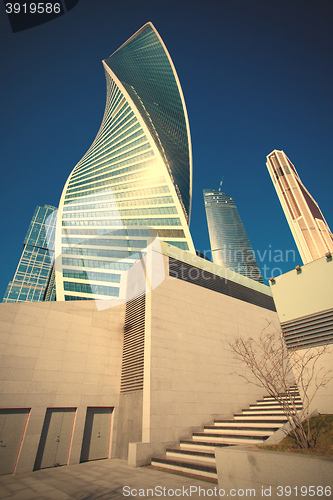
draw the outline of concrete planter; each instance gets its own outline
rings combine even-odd
[[[220,499],[227,496],[236,498],[249,497],[278,499],[289,498],[333,498],[333,459],[329,458],[289,453],[260,450],[238,446],[216,449],[216,459]]]

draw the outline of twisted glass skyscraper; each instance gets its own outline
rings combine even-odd
[[[212,254],[213,262],[222,265],[231,270],[247,277],[263,283],[263,279],[247,234],[234,201],[229,195],[218,190],[205,189],[203,192]]]
[[[74,300],[94,297],[103,299],[119,296],[119,287],[122,273],[130,268],[140,257],[147,246],[156,236],[171,244],[195,253],[188,226],[190,218],[192,186],[192,155],[188,119],[181,87],[174,67],[165,45],[153,25],[148,22],[103,63],[107,82],[107,95],[105,112],[101,126],[91,147],[72,171],[62,193],[59,209],[60,222],[57,227],[56,250],[56,268],[57,300]]]

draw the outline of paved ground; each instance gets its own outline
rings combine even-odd
[[[94,461],[70,466],[41,470],[25,474],[0,476],[0,499],[21,500],[67,500],[71,499],[80,500],[104,500],[113,499],[118,500],[150,498],[187,498],[196,499],[209,496],[213,499],[219,499],[217,485],[195,479],[163,472],[144,467],[134,469],[127,466],[127,461],[113,459]],[[154,490],[147,492],[147,488]]]

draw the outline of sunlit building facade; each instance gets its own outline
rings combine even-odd
[[[183,95],[173,63],[161,38],[152,24],[147,23],[107,59],[103,61],[107,86],[106,106],[102,124],[92,145],[70,174],[61,196],[56,242],[56,268],[57,300],[73,300],[94,298],[103,299],[119,297],[121,277],[144,254],[145,250],[154,239],[159,238],[174,246],[195,253],[189,230],[192,188],[192,157],[188,118]]]
[[[234,272],[263,283],[263,279],[253,250],[241,219],[234,201],[229,195],[218,190],[204,189],[204,199],[213,263],[222,265]]]
[[[36,208],[23,244],[23,251],[13,279],[8,285],[2,302],[33,302],[47,300],[55,300],[53,261],[54,255],[54,246],[56,223],[56,208],[52,206],[46,205],[44,207],[38,206]]]
[[[328,252],[333,252],[333,235],[318,205],[303,184],[294,166],[283,151],[275,150],[267,156],[267,167],[289,225],[304,264],[311,262],[324,256]]]

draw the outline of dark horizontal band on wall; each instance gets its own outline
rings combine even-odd
[[[300,348],[313,347],[321,345],[333,343],[333,309],[323,311],[305,316],[286,322],[281,323],[282,330],[285,338],[286,343],[288,348]]]
[[[263,293],[209,272],[198,268],[191,265],[169,257],[169,276],[177,278],[186,281],[195,285],[203,287],[255,305],[272,311],[276,311],[273,298]]]

